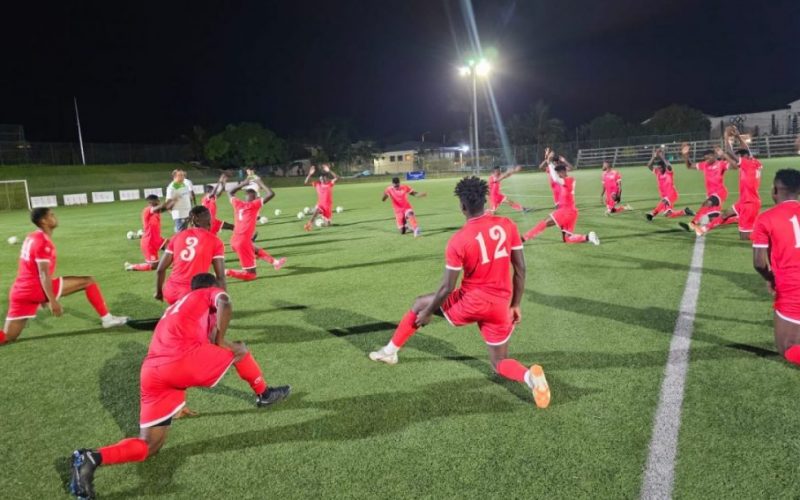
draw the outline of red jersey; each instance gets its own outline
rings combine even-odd
[[[558,202],[557,204],[559,209],[571,209],[576,210],[574,195],[576,180],[572,177],[564,177],[564,185],[555,184],[559,185],[558,198]]]
[[[211,315],[216,312],[216,302],[220,295],[227,295],[224,290],[214,287],[209,287],[195,290],[185,295],[166,310],[156,326],[144,363],[154,366],[158,366],[177,361],[199,346],[210,343],[209,337],[214,325],[211,321]]]
[[[775,277],[775,288],[779,295],[791,295],[796,299],[800,294],[800,202],[793,200],[781,203],[761,213],[756,220],[754,231],[751,236],[754,248],[768,248],[770,256],[770,266]]]
[[[739,163],[739,201],[744,203],[753,202],[760,202],[760,197],[758,192],[761,178],[762,164],[755,158],[742,157]]]
[[[662,198],[670,198],[677,194],[677,191],[674,186],[674,172],[670,169],[663,169],[656,167],[653,172],[657,179],[659,195]]]
[[[408,210],[412,208],[408,199],[409,194],[413,192],[413,189],[407,185],[400,185],[398,190],[393,185],[386,188],[384,192],[390,199],[395,210]]]
[[[617,170],[610,169],[602,173],[602,184],[605,192],[610,193],[617,192],[619,189],[619,183],[622,180],[621,175]]]
[[[214,259],[224,259],[224,245],[220,238],[206,229],[193,227],[182,231],[170,238],[165,252],[173,255],[172,271],[167,281],[189,288],[192,279],[196,274],[207,273]]]
[[[490,199],[502,198],[503,196],[501,192],[501,181],[494,175],[490,175],[488,182]]]
[[[723,194],[727,192],[724,183],[724,173],[728,170],[729,166],[728,162],[723,160],[717,160],[713,162],[707,162],[705,161],[697,163],[697,169],[703,172],[705,177],[706,195],[709,197],[715,194]]]
[[[463,227],[449,239],[446,249],[446,269],[464,272],[460,288],[465,292],[481,294],[493,299],[510,300],[512,294],[511,265],[511,250],[521,250],[523,246],[517,227],[510,219],[485,213],[481,216],[469,219]]]
[[[324,183],[316,181],[311,184],[316,189],[318,201],[317,202],[318,206],[323,207],[328,207],[332,206],[332,194],[334,186],[334,181]]]
[[[17,275],[12,287],[12,294],[26,295],[42,290],[39,272],[38,263],[44,262],[48,263],[48,270],[49,276],[54,275],[56,268],[56,249],[51,239],[42,230],[38,229],[26,236],[21,248]]]
[[[161,239],[161,216],[160,212],[155,212],[151,206],[147,206],[142,211],[141,216],[143,232],[143,238],[154,240],[158,240]]]
[[[263,206],[263,199],[259,198],[252,201],[245,201],[231,196],[230,200],[234,210],[235,221],[234,228],[234,236],[245,237],[243,238],[251,239],[255,231],[260,210]]]
[[[217,200],[216,196],[210,195],[205,195],[202,199],[202,205],[207,208],[210,212],[212,221],[216,219],[217,207]]]

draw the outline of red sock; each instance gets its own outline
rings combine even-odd
[[[540,234],[546,229],[547,225],[547,220],[541,220],[535,227],[529,231],[524,235],[524,240],[529,240],[534,238]]]
[[[696,213],[694,218],[692,220],[693,223],[697,224],[703,217],[711,212],[719,211],[719,207],[714,206],[712,207],[702,206]]]
[[[410,226],[412,230],[417,230],[418,226],[415,216],[412,215],[407,218],[407,222],[409,226]]]
[[[134,271],[152,271],[153,269],[150,263],[141,263],[139,264],[135,264],[130,267]]]
[[[257,275],[254,273],[250,273],[243,270],[226,270],[226,276],[235,278],[240,280],[247,281],[251,281],[256,279]]]
[[[655,207],[651,213],[654,217],[660,213],[665,212],[668,208],[667,204],[666,204],[662,201]]]
[[[262,371],[257,363],[249,351],[241,360],[234,364],[234,366],[240,378],[246,381],[256,394],[262,394],[267,388],[267,384],[262,375]]]
[[[85,289],[86,296],[88,300],[100,317],[106,316],[109,312],[99,287],[96,283],[93,283]]]
[[[721,224],[728,225],[736,223],[738,223],[739,219],[738,216],[734,215],[729,217],[725,218]],[[720,218],[719,216],[718,219]]]
[[[518,203],[511,201],[508,202],[511,208],[517,211],[522,211],[524,210],[523,206]]]
[[[525,375],[528,369],[518,361],[515,359],[507,358],[502,360],[497,364],[496,369],[497,373],[508,379],[525,383]]]
[[[564,234],[564,242],[569,244],[582,243],[588,241],[588,236],[579,234]]]
[[[718,217],[713,219],[712,219],[706,227],[706,231],[709,231],[720,225],[724,223],[724,219],[722,217]]]
[[[0,330],[0,344],[6,343],[7,339],[4,331]]]
[[[397,348],[402,347],[411,336],[416,332],[417,328],[415,322],[417,318],[417,314],[412,311],[408,311],[403,317],[401,321],[398,325],[392,337],[391,341]]]
[[[666,214],[666,217],[672,218],[676,218],[685,216],[685,210],[682,210],[678,211],[671,211]]]
[[[131,462],[138,462],[143,461],[147,458],[149,450],[147,442],[142,439],[136,438],[128,438],[120,441],[116,444],[100,448],[98,451],[101,456],[102,464],[108,465]]]
[[[800,345],[793,345],[784,352],[784,356],[787,361],[791,363],[796,365],[800,365]]]
[[[264,260],[272,265],[275,261],[275,259],[267,252],[262,248],[260,248],[256,247],[256,255],[259,259]]]

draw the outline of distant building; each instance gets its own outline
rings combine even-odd
[[[462,156],[462,149],[458,147],[445,147],[439,144],[431,142],[409,141],[398,144],[388,146],[375,156],[374,163],[374,174],[388,174],[403,173],[418,170],[440,169],[447,170],[458,166]]]
[[[787,108],[767,111],[748,113],[743,113],[721,116],[708,116],[711,123],[711,138],[720,137],[724,128],[732,124],[737,126],[741,131],[755,135],[783,135],[800,133],[800,99],[788,104]]]

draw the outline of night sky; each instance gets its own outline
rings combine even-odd
[[[284,136],[303,135],[327,118],[349,118],[360,136],[380,140],[415,139],[428,130],[433,137],[466,127],[467,82],[457,76],[456,68],[471,49],[459,0],[261,1],[144,2],[4,2],[3,10],[0,91],[0,123],[22,123],[29,140],[74,140],[72,96],[78,96],[86,141],[104,142],[173,142],[197,123],[214,131],[229,122],[258,121]],[[543,98],[571,129],[606,111],[640,122],[662,106],[682,102],[713,114],[778,108],[800,97],[800,0],[754,2],[669,0],[601,1],[535,0],[474,1],[477,25],[484,50],[492,46],[498,54],[491,82],[505,120]]]

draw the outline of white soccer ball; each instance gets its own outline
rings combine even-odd
[[[141,229],[139,229],[136,234],[137,238],[142,238],[143,236],[143,230]]]
[[[298,219],[302,219],[304,218],[304,214],[302,211],[297,213],[297,217]]]
[[[322,227],[324,223],[324,220],[321,218],[317,218],[315,221],[315,226],[318,227]]]
[[[264,216],[263,216],[259,218],[259,223],[263,225],[268,223],[268,218]]]
[[[282,211],[279,209],[275,209],[274,214],[277,217],[281,215]]]
[[[18,242],[18,238],[15,236],[10,236],[7,240],[7,242],[11,245],[13,245],[17,243]]]
[[[303,212],[304,214],[308,214],[312,212],[311,211],[310,207],[304,207]]]
[[[338,213],[342,213],[344,210],[345,209],[341,206],[337,206],[336,208],[336,212]]]
[[[132,231],[128,231],[126,234],[126,238],[130,240],[134,239],[135,235],[136,234]]]

